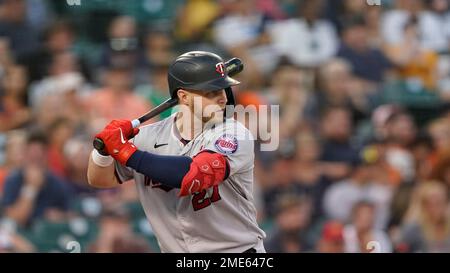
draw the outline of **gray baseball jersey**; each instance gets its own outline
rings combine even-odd
[[[139,133],[134,139],[134,144],[140,150],[162,155],[182,155],[192,157],[202,150],[206,149],[226,155],[230,166],[230,173],[228,178],[220,184],[204,191],[183,197],[178,197],[179,189],[171,188],[154,181],[130,168],[121,165],[116,162],[116,171],[119,178],[122,182],[134,178],[141,203],[158,240],[162,252],[242,252],[250,248],[254,248],[259,252],[265,252],[262,241],[265,237],[264,231],[259,228],[256,219],[256,209],[253,202],[254,143],[250,133],[243,125],[233,119],[229,119],[213,128],[204,131],[191,141],[184,145],[175,123],[175,114],[163,120],[156,123],[141,127]]]

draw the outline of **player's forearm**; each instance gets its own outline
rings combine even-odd
[[[127,161],[126,165],[147,176],[157,182],[175,188],[180,188],[180,196],[182,196],[203,190],[219,184],[227,178],[229,174],[229,166],[224,156],[210,151],[205,151],[198,154],[193,159],[187,156],[176,156],[158,155],[142,151],[136,150]]]
[[[127,162],[127,166],[132,168],[138,172],[143,174],[157,182],[173,188],[180,188],[184,176],[188,173],[192,159],[186,156],[171,156],[159,155],[137,150],[130,158]]]
[[[119,184],[116,177],[114,173],[114,165],[112,162],[110,165],[102,167],[96,164],[90,155],[87,173],[88,181],[89,185],[98,188],[110,188],[118,186]]]

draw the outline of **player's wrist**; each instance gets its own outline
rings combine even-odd
[[[115,153],[113,152],[111,155],[113,158],[121,164],[125,166],[128,160],[137,150],[136,146],[133,144],[129,142],[128,142],[122,146],[120,150]]]
[[[92,159],[95,164],[100,167],[106,167],[110,166],[113,162],[114,161],[113,157],[109,156],[102,155],[95,149],[94,149],[91,154]]]

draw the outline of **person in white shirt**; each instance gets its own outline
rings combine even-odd
[[[274,47],[277,53],[288,57],[298,65],[309,67],[317,67],[329,60],[337,51],[339,44],[335,28],[329,21],[320,18],[320,13],[322,9],[323,1],[304,1],[299,17],[290,19],[276,23],[269,27],[269,32],[273,42]]]

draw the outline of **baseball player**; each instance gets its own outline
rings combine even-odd
[[[254,144],[249,131],[237,121],[222,115],[226,105],[235,104],[231,87],[240,83],[228,76],[222,58],[209,52],[195,51],[182,54],[169,67],[168,79],[171,98],[178,101],[179,111],[167,118],[156,123],[133,129],[131,122],[127,120],[114,120],[95,136],[102,140],[105,146],[103,154],[93,149],[89,162],[88,177],[90,185],[101,188],[111,188],[134,178],[141,203],[158,240],[161,252],[265,252],[263,241],[265,234],[258,226],[252,192],[254,160]],[[210,106],[217,109],[207,117],[203,111],[194,111],[199,106],[203,110]],[[198,121],[202,122],[202,126],[187,126]]]

